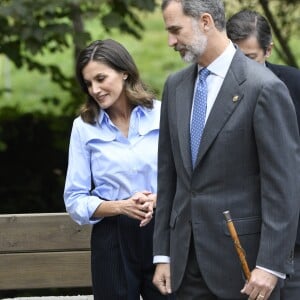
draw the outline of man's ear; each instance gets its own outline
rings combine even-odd
[[[265,57],[268,58],[271,56],[272,51],[274,44],[272,41],[267,48],[266,50]]]
[[[203,31],[203,32],[208,31],[211,29],[214,24],[214,22],[211,15],[207,13],[203,13],[200,17],[199,19],[199,23],[201,23]]]

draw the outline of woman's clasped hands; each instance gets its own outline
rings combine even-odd
[[[122,201],[122,206],[123,214],[124,214],[132,218],[140,220],[140,227],[142,227],[148,224],[151,220],[153,216],[154,209],[156,205],[156,194],[154,194],[148,191],[143,191],[141,192],[136,192],[132,197]]]

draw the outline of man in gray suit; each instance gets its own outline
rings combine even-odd
[[[178,300],[247,299],[272,300],[279,299],[280,282],[292,271],[293,259],[292,251],[296,236],[299,207],[297,199],[299,195],[300,153],[299,137],[295,110],[287,88],[271,71],[246,57],[240,50],[236,49],[226,35],[224,7],[221,0],[162,0],[162,7],[164,20],[168,34],[168,43],[191,65],[169,77],[166,81],[163,94],[159,144],[158,191],[154,237],[154,261],[157,265],[153,281],[163,294],[174,291]],[[230,211],[251,271],[251,278],[245,283],[239,261],[222,213],[226,210]],[[194,119],[205,129],[197,133],[200,143],[196,157],[193,161],[195,128]],[[206,79],[197,76],[199,70],[207,75]],[[201,102],[198,118],[193,116]],[[205,117],[202,125],[203,111]]]
[[[294,67],[274,64],[268,62],[267,59],[271,56],[273,45],[271,28],[266,18],[257,12],[250,10],[243,10],[230,17],[226,24],[227,34],[230,39],[241,49],[244,54],[269,68],[275,75],[285,83],[289,91],[295,107],[298,121],[298,126],[300,129],[300,70]],[[286,279],[283,287],[281,290],[281,300],[300,300],[300,225],[298,222],[298,228],[296,242],[294,249],[294,273]],[[297,200],[300,201],[300,194]]]

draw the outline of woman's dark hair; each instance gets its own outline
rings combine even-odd
[[[124,72],[128,76],[125,82],[125,93],[129,101],[133,105],[141,105],[149,108],[153,108],[153,103],[154,95],[141,80],[138,70],[133,59],[127,50],[119,43],[111,39],[104,40],[98,40],[91,43],[91,44],[81,51],[78,57],[76,65],[76,73],[77,79],[82,89],[87,95],[87,100],[80,110],[80,114],[83,120],[88,123],[93,124],[95,123],[100,110],[99,106],[89,93],[85,82],[83,76],[82,72],[85,66],[91,61],[98,61],[108,66],[118,72]]]

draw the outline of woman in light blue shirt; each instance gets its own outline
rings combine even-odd
[[[136,66],[131,56],[123,46],[115,41],[109,39],[94,42],[80,52],[77,62],[76,71],[78,80],[87,97],[86,103],[82,106],[79,117],[74,120],[69,147],[69,160],[64,193],[64,199],[67,211],[78,224],[92,224],[91,248],[92,281],[94,300],[139,300],[141,295],[144,300],[166,299],[152,284],[154,268],[152,262],[153,209],[156,202],[157,176],[157,156],[160,110],[160,103],[146,87],[141,80]]]

